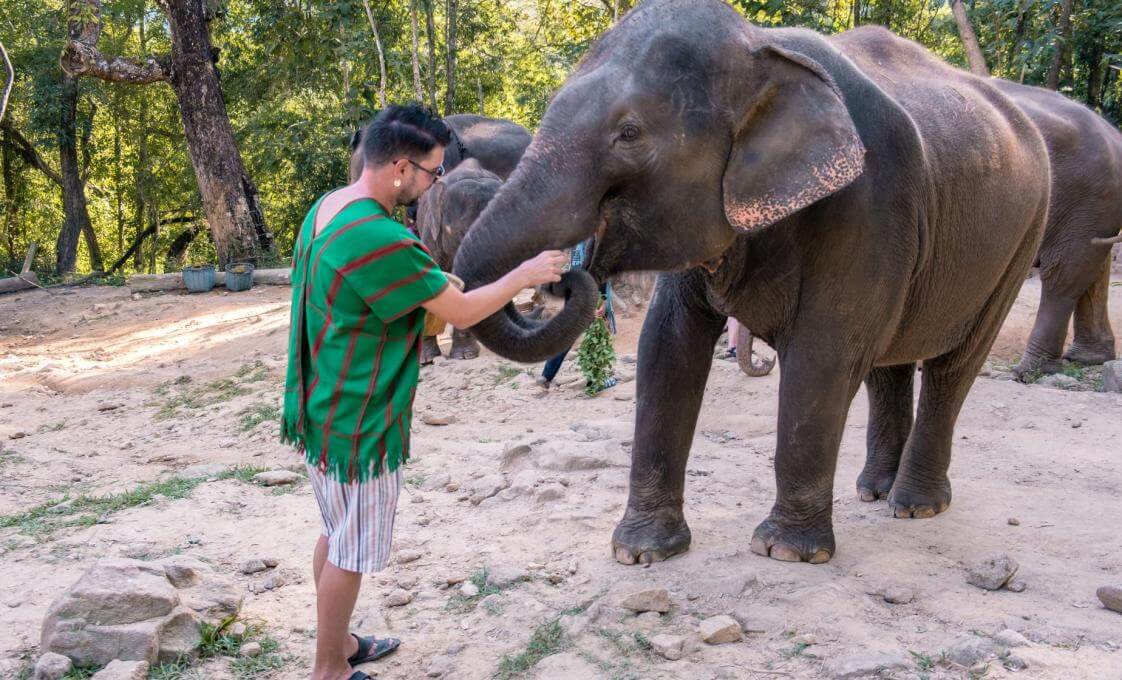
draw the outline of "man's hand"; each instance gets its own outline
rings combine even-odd
[[[426,310],[444,319],[459,329],[466,329],[499,310],[523,289],[561,280],[562,268],[568,261],[568,256],[560,251],[553,250],[544,252],[524,262],[500,280],[465,293],[450,285],[441,293],[423,305]]]
[[[545,251],[524,262],[515,269],[514,274],[521,280],[521,288],[530,288],[547,283],[560,281],[564,266],[568,261],[568,256],[562,251],[553,250]]]

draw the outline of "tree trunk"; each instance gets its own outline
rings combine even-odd
[[[445,116],[451,115],[455,109],[456,82],[457,37],[458,0],[447,0],[446,9],[446,93],[444,111]]]
[[[375,41],[375,45],[379,63],[379,69],[380,77],[378,90],[379,106],[384,109],[387,105],[386,93],[387,75],[385,56],[383,45],[380,36],[377,25],[370,7],[369,0],[362,0],[366,15],[368,19]]]
[[[1072,32],[1071,17],[1073,5],[1073,0],[1063,0],[1059,21],[1060,35],[1055,39],[1053,59],[1047,76],[1046,87],[1052,90],[1058,90],[1062,70],[1070,45]]]
[[[1088,61],[1086,100],[1087,105],[1093,109],[1097,109],[1101,102],[1101,93],[1103,61],[1103,36],[1099,35],[1096,39]]]
[[[966,13],[966,9],[961,0],[951,0],[951,7],[966,54],[971,72],[982,77],[989,77],[989,72],[981,48],[974,30]]]
[[[0,96],[0,121],[3,121],[11,91],[14,87],[15,73],[4,45],[0,41],[0,55],[5,67],[5,85]]]
[[[176,271],[183,268],[187,251],[199,232],[199,226],[191,226],[175,237],[169,247],[165,259],[164,272]]]
[[[481,116],[485,115],[485,104],[484,93],[482,84],[481,79],[477,76],[476,80],[477,92],[479,104],[479,110],[478,112]]]
[[[418,20],[416,4],[419,0],[410,0],[411,40],[411,53],[413,73],[414,90],[416,101],[421,104],[424,100],[420,64],[418,30]]]
[[[78,77],[64,75],[61,90],[58,135],[62,184],[64,218],[56,243],[56,274],[64,274],[74,271],[76,264],[79,238],[83,231],[90,228],[88,210],[78,162],[76,121],[79,90]]]
[[[3,179],[4,185],[4,230],[8,261],[15,262],[15,247],[14,228],[16,221],[16,200],[15,173],[12,166],[12,151],[9,136],[6,132],[0,140],[0,175]]]
[[[221,266],[233,261],[256,261],[274,250],[273,238],[266,228],[259,203],[257,189],[244,168],[225,106],[214,61],[204,3],[200,0],[160,0],[168,19],[172,38],[172,66],[171,83],[177,97],[183,121],[188,150],[197,179],[204,208]]]
[[[435,31],[433,15],[433,3],[436,0],[422,0],[425,5],[428,52],[428,86],[429,104],[434,111],[437,107],[435,75],[436,71],[435,44]]]

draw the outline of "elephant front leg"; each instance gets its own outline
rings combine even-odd
[[[887,497],[893,485],[903,450],[913,425],[913,386],[916,367],[914,363],[872,369],[866,379],[869,407],[867,434],[867,461],[857,481],[858,495],[862,501],[870,502]]]
[[[450,358],[458,360],[467,360],[477,358],[480,353],[480,347],[477,341],[471,333],[458,329],[454,328],[452,335],[452,346],[450,352]]]
[[[437,335],[423,336],[420,354],[420,361],[422,365],[428,365],[433,363],[435,358],[442,355],[437,339]]]
[[[780,359],[781,372],[778,433],[775,461],[777,497],[769,517],[756,528],[751,543],[751,551],[780,561],[821,563],[829,560],[836,550],[832,526],[833,482],[837,455],[849,406],[864,372],[822,347],[785,350]]]
[[[715,346],[726,319],[705,308],[697,295],[688,290],[689,275],[660,278],[659,289],[644,324],[639,353],[636,424],[627,508],[613,535],[612,544],[615,559],[624,564],[647,563],[664,560],[689,548],[691,535],[683,513],[685,470]]]

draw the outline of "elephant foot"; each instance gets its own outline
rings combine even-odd
[[[750,548],[753,553],[784,562],[808,562],[814,564],[824,563],[830,560],[835,551],[835,541],[830,520],[811,524],[790,522],[773,511],[772,515],[758,526],[753,535]]]
[[[865,469],[859,476],[857,483],[857,490],[860,500],[864,502],[872,502],[887,498],[893,486],[895,479],[895,472],[882,472]]]
[[[691,542],[691,533],[680,509],[657,510],[652,512],[640,512],[629,508],[613,533],[612,542],[613,553],[616,560],[624,565],[645,564],[662,561],[688,550]]]
[[[1012,370],[1013,376],[1021,383],[1032,384],[1042,376],[1063,372],[1063,362],[1059,359],[1026,355]]]
[[[1068,361],[1084,365],[1100,365],[1117,358],[1113,347],[1090,347],[1073,344],[1069,350],[1064,354],[1063,358]]]
[[[450,358],[457,360],[468,360],[477,358],[480,353],[480,345],[473,339],[469,342],[454,342],[450,352]]]
[[[951,488],[949,480],[943,479],[922,489],[900,482],[895,484],[888,496],[888,503],[896,518],[930,518],[946,510],[951,502]]]
[[[420,354],[420,359],[421,365],[427,365],[432,364],[435,358],[442,355],[436,336],[425,336],[422,340],[422,344]]]

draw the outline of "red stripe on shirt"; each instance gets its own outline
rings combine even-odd
[[[351,330],[346,353],[332,395],[330,409],[323,425],[324,439],[327,440],[329,431],[340,401],[341,389],[346,379],[354,353],[359,333],[359,329],[364,323],[368,314],[367,312],[363,312],[359,319],[357,327]]]
[[[432,270],[434,265],[430,262],[418,272],[397,281],[384,288],[377,293],[366,298],[365,302],[371,305],[382,299],[393,292],[401,288],[411,284],[419,280],[426,275]]]
[[[369,402],[375,390],[381,366],[382,355],[386,342],[389,326],[384,324],[379,343],[378,350],[375,356],[371,378],[357,419],[354,433],[352,435],[352,461],[358,459],[359,455],[358,449],[362,431],[362,425]]]
[[[409,240],[403,240],[388,245],[368,253],[349,262],[338,270],[343,274],[349,274],[361,267],[365,266],[396,252],[416,245],[416,242]]]

